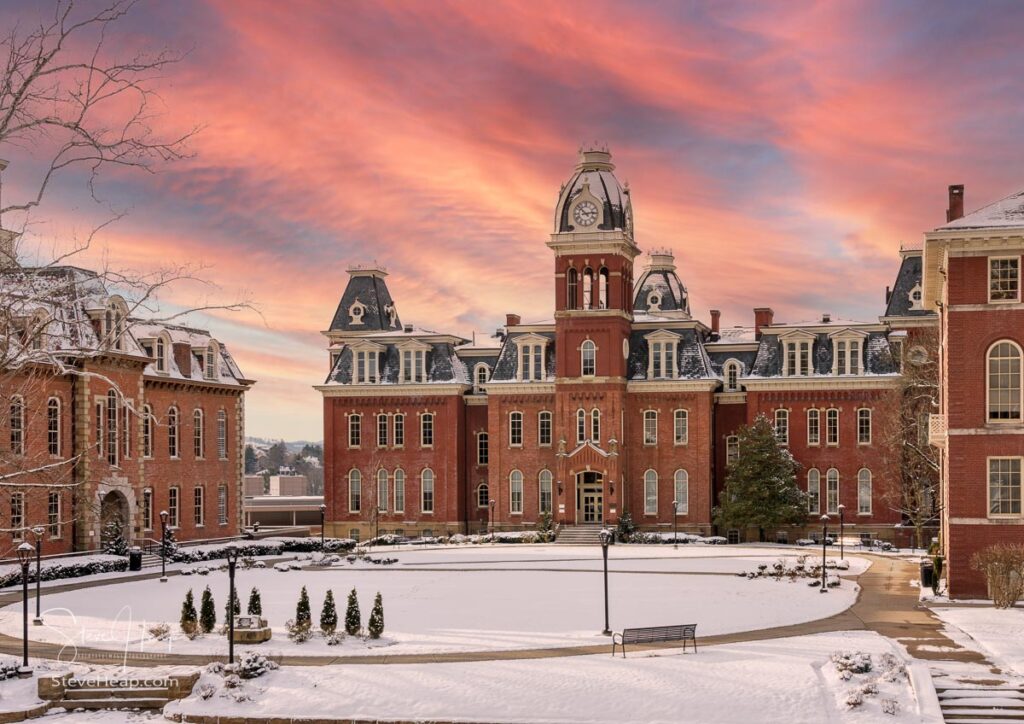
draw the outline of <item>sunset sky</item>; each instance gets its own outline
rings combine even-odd
[[[328,358],[322,337],[346,282],[347,265],[375,260],[383,264],[403,322],[463,335],[493,332],[511,311],[528,320],[549,317],[553,302],[551,253],[545,247],[559,185],[571,174],[579,144],[597,140],[610,146],[619,178],[631,184],[638,244],[673,249],[696,316],[706,321],[708,308],[723,309],[723,325],[751,324],[754,306],[771,306],[783,322],[828,312],[849,318],[876,319],[898,266],[898,249],[944,221],[947,184],[965,183],[968,210],[1024,188],[1024,2],[493,2],[314,2],[181,0],[142,3],[121,26],[111,53],[166,46],[191,51],[158,82],[166,112],[155,123],[168,131],[201,125],[189,160],[160,167],[158,174],[110,174],[100,186],[107,199],[130,214],[104,232],[89,257],[141,270],[173,259],[202,263],[222,300],[251,296],[261,312],[193,317],[229,347],[245,374],[259,381],[246,400],[248,434],[289,439],[322,438],[320,398],[311,386],[324,380]],[[48,199],[32,232],[44,244],[79,233],[98,215],[69,177]],[[0,149],[14,163],[5,176],[5,197],[31,185],[32,166],[20,150]],[[0,8],[0,25],[34,20],[44,3],[22,2]],[[166,300],[187,304],[195,289],[182,287]]]

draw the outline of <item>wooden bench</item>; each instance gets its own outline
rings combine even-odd
[[[680,625],[639,628],[626,628],[620,633],[612,634],[613,645],[612,654],[614,658],[616,646],[621,646],[624,659],[626,651],[626,644],[641,644],[677,641],[683,641],[683,649],[685,653],[687,641],[692,641],[695,653],[697,651],[696,634],[696,624]]]

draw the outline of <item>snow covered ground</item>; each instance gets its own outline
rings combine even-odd
[[[239,570],[236,580],[243,609],[252,586],[261,590],[264,615],[274,630],[274,638],[257,649],[265,654],[348,655],[481,651],[603,643],[603,592],[599,549],[552,546],[475,546],[471,547],[384,551],[374,555],[398,558],[400,563],[386,567],[361,563],[283,572],[270,569]],[[733,574],[779,560],[780,550],[757,548],[688,546],[616,546],[610,552],[610,604],[612,628],[696,622],[701,636],[795,624],[834,615],[853,604],[859,588],[850,580],[825,597],[805,581],[746,580]],[[127,580],[115,585],[46,595],[43,600],[45,626],[30,628],[32,639],[75,646],[180,653],[224,653],[225,637],[212,634],[189,642],[176,631],[185,591],[192,588],[197,606],[207,584],[215,596],[218,621],[222,621],[228,586],[227,573],[216,570],[208,575],[174,576],[168,582]],[[383,594],[386,626],[385,637],[372,643],[351,637],[331,648],[319,635],[301,646],[287,640],[283,623],[293,617],[301,586],[307,586],[315,625],[327,588],[333,590],[341,619],[350,588],[358,588],[364,625],[377,590]],[[14,605],[0,610],[0,632],[20,636],[20,606]],[[150,625],[166,621],[176,634],[170,641],[159,642],[146,633]],[[852,558],[851,574],[868,566],[864,559]]]
[[[921,722],[916,697],[907,677],[898,672],[891,682],[883,679],[881,654],[899,655],[897,647],[874,633],[847,632],[714,647],[684,654],[674,651],[631,655],[626,659],[603,656],[477,663],[393,665],[383,675],[380,666],[286,667],[228,689],[219,674],[205,673],[191,698],[169,705],[167,712],[217,714],[225,716],[263,716],[316,717],[328,712],[335,718],[517,722],[700,722],[704,724],[781,721],[796,723]],[[873,671],[842,680],[829,657],[836,651],[872,653]],[[861,695],[862,703],[852,710],[846,703],[854,691],[870,690],[873,684],[878,693]],[[895,701],[896,715],[882,713],[882,700]],[[201,696],[205,683],[208,699]]]
[[[941,608],[933,606],[932,611],[945,623],[952,625],[956,629],[947,628],[951,638],[965,646],[975,649],[984,654],[1001,669],[1019,676],[1024,676],[1024,608],[998,609],[988,605]]]

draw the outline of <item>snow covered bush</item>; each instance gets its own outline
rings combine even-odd
[[[870,672],[872,669],[872,664],[871,655],[861,652],[835,652],[829,657],[842,677],[843,672],[847,672],[850,674],[858,674]]]
[[[907,677],[906,667],[903,661],[891,653],[885,653],[880,656],[879,668],[881,672],[881,678],[887,682],[897,682],[905,680]]]
[[[283,538],[255,541],[237,541],[233,544],[202,545],[185,548],[176,548],[169,556],[171,561],[187,563],[226,559],[228,550],[232,547],[237,548],[241,559],[253,559],[258,556],[270,556],[293,552],[306,553],[317,551],[332,553],[346,552],[352,550],[357,543],[351,539],[326,539],[322,547],[319,538]],[[258,562],[254,562],[254,567],[258,567]]]
[[[194,603],[193,591],[189,589],[182,605],[179,624],[182,631],[190,640],[195,638],[199,633],[198,615]]]
[[[894,699],[882,699],[880,703],[882,711],[886,714],[894,716],[899,713],[899,702]]]
[[[359,634],[362,628],[360,607],[359,607],[356,589],[353,588],[348,596],[345,620],[345,630],[347,634],[354,636]]]
[[[344,632],[340,631],[335,631],[325,637],[326,644],[329,646],[334,646],[342,644],[344,640],[345,636]]]
[[[296,643],[303,643],[309,640],[312,635],[312,628],[310,622],[297,622],[293,619],[290,619],[285,623],[288,639]]]
[[[988,591],[995,608],[1004,609],[1013,607],[1024,594],[1024,544],[999,543],[977,552],[971,558],[971,568],[983,573],[988,583]]]
[[[382,600],[381,592],[377,592],[374,603],[368,623],[368,634],[371,639],[379,639],[384,630],[384,622]]]
[[[287,572],[292,570],[292,565],[288,562],[279,562],[274,564],[273,569],[280,572]]]
[[[80,577],[101,573],[122,572],[128,569],[128,558],[103,554],[92,554],[87,556],[61,559],[42,563],[40,574],[41,580],[46,581]],[[21,585],[21,569],[19,565],[5,565],[0,567],[0,588]],[[31,566],[29,580],[35,581],[35,567]]]
[[[333,591],[329,588],[326,594],[320,617],[320,627],[325,636],[331,636],[337,628],[338,618]]]
[[[170,636],[170,626],[166,623],[159,623],[148,627],[147,632],[148,634],[158,641],[166,641]]]
[[[19,660],[13,657],[5,655],[0,655],[0,681],[17,677],[21,664]]]
[[[266,657],[258,653],[249,651],[245,653],[237,663],[225,665],[223,669],[228,676],[235,675],[242,679],[255,679],[270,671],[277,670],[279,667],[277,663],[267,659]]]
[[[848,693],[845,702],[847,707],[851,709],[859,707],[863,704],[863,697],[860,691],[854,690],[849,692]]]

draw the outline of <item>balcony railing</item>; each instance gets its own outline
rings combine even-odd
[[[928,440],[929,444],[937,447],[945,447],[947,438],[947,421],[945,415],[935,414],[930,414],[928,422]]]

